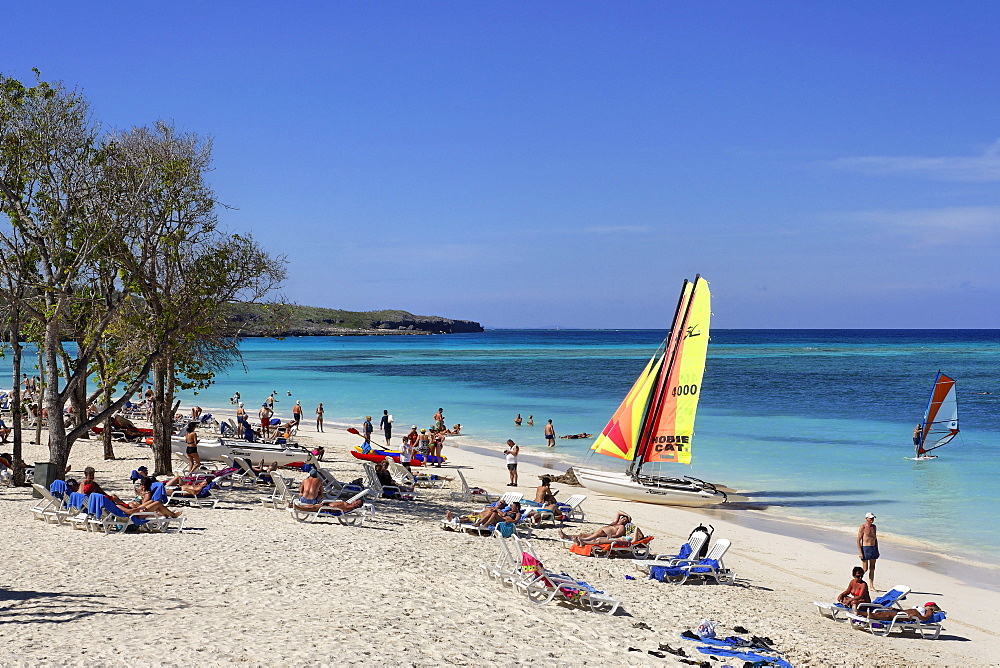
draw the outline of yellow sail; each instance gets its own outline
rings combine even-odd
[[[650,360],[607,425],[591,447],[596,453],[632,461],[634,457],[642,419],[648,403],[649,395],[655,384],[663,359],[663,354],[658,352]]]
[[[668,376],[662,380],[663,390],[658,406],[652,407],[647,419],[652,421],[652,428],[647,432],[649,436],[644,448],[644,460],[650,462],[671,462],[691,464],[691,446],[696,412],[705,366],[709,336],[711,312],[711,296],[707,282],[699,278],[695,283],[688,310],[684,318],[672,363],[666,372]]]
[[[626,460],[633,460],[636,456],[639,439],[643,432],[643,425],[647,419],[647,412],[650,405],[650,395],[660,384],[659,379],[666,357],[673,348],[680,331],[679,327],[680,319],[687,310],[687,306],[692,294],[693,284],[685,280],[681,293],[671,330],[667,338],[651,359],[605,428],[592,446],[592,450],[601,454]]]

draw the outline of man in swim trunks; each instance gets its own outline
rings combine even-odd
[[[544,428],[546,443],[549,447],[554,447],[555,443],[555,433],[553,424],[550,418]]]
[[[852,578],[847,587],[837,598],[838,602],[847,607],[852,608],[861,603],[870,603],[871,601],[868,585],[863,580],[865,570],[859,566],[855,566],[852,571]]]
[[[874,574],[875,572],[876,561],[879,557],[877,530],[873,520],[877,517],[869,511],[866,515],[865,523],[859,529],[857,537],[857,544],[864,571],[868,573],[870,589],[875,590]]]

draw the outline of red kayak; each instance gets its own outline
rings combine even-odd
[[[363,453],[359,446],[349,452],[355,457],[362,460],[378,463],[389,457],[398,463],[400,454],[399,452],[395,452],[373,449],[368,453]],[[416,454],[410,462],[411,466],[424,466],[424,455],[420,454]],[[435,457],[432,458],[432,463],[440,459],[442,463],[447,461],[447,457]]]

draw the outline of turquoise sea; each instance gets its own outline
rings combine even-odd
[[[1000,536],[993,517],[1000,498],[1000,330],[715,330],[712,335],[693,445],[693,465],[676,471],[737,488],[775,513],[848,529],[859,526],[867,510],[876,513],[880,529],[944,553],[958,553],[987,562],[1000,562]],[[467,433],[450,444],[492,446],[512,437],[527,450],[547,454],[541,428],[551,418],[558,433],[600,432],[665,333],[653,330],[494,330],[479,334],[428,336],[307,337],[245,340],[242,345],[244,363],[221,375],[211,388],[182,398],[185,406],[196,403],[232,416],[229,398],[238,390],[252,415],[269,393],[276,391],[278,416],[289,417],[295,400],[301,400],[308,426],[318,402],[324,402],[328,427],[360,424],[365,415],[394,414],[397,433],[412,424],[428,426],[437,408],[443,406],[447,424],[462,423]],[[912,462],[911,431],[923,414],[938,369],[957,379],[961,433],[933,462]],[[557,440],[556,455],[570,462],[586,460],[591,441]],[[619,469],[620,461],[595,455],[588,464]],[[515,414],[534,415],[535,427],[513,425]]]

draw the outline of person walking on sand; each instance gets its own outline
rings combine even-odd
[[[292,411],[293,413],[293,420],[297,428],[299,426],[302,418],[302,409],[300,401],[296,401]]]
[[[504,452],[506,459],[507,466],[510,478],[510,483],[506,486],[517,486],[518,477],[517,470],[517,457],[519,452],[519,448],[512,439],[507,439],[507,448]]]
[[[876,516],[870,512],[866,514],[865,523],[860,526],[857,536],[857,543],[859,554],[864,570],[868,575],[869,583],[871,590],[876,591],[875,582],[874,583],[876,562],[879,557],[877,530],[874,520]]]
[[[546,443],[549,447],[554,447],[555,443],[555,433],[553,424],[550,418],[544,428]]]
[[[316,408],[316,426],[317,432],[323,432],[323,419],[324,411],[323,404],[321,401]]]
[[[388,412],[388,410],[384,410],[380,422],[380,428],[383,429],[387,448],[390,446],[390,442],[392,430],[393,417]]]

